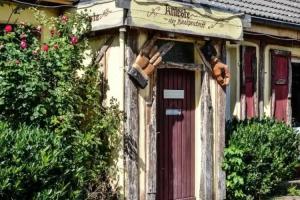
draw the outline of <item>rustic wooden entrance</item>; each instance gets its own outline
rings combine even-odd
[[[158,137],[157,148],[158,152],[157,179],[157,200],[190,200],[195,199],[195,179],[194,175],[195,167],[195,152],[194,150],[195,132],[195,74],[193,71],[189,71],[177,69],[159,69],[157,79],[157,125]]]

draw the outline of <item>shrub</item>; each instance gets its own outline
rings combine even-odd
[[[266,118],[261,120],[257,119],[245,120],[234,124],[230,130],[233,132],[226,135],[230,135],[228,146],[225,150],[225,157],[223,167],[227,174],[227,178],[226,182],[227,188],[227,198],[232,200],[255,199],[260,199],[275,191],[277,186],[284,180],[288,180],[291,176],[299,155],[299,151],[300,139],[299,135],[294,132],[292,128],[283,123],[270,119]]]
[[[107,165],[101,157],[100,150],[101,146],[101,139],[92,134],[72,134],[72,140],[66,141],[64,136],[38,128],[31,127],[24,125],[15,130],[11,129],[7,123],[0,122],[0,143],[1,147],[0,152],[0,199],[84,199],[87,195],[87,189],[90,183],[97,181],[99,174],[105,172]]]
[[[70,14],[55,18],[47,18],[40,13],[36,11],[41,25],[36,27],[23,23],[14,26],[6,25],[0,32],[0,106],[1,134],[0,177],[0,199],[84,199],[101,185],[104,180],[106,185],[116,171],[115,165],[117,160],[120,139],[118,131],[122,116],[115,101],[105,102],[106,83],[97,65],[92,64],[88,66],[83,65],[88,45],[86,36],[90,29],[89,17],[84,14]],[[39,36],[42,27],[49,27],[51,37],[44,43],[40,43]],[[82,76],[78,77],[78,69],[84,72]]]

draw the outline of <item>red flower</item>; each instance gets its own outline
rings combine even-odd
[[[26,49],[27,47],[27,43],[25,39],[23,39],[20,44],[20,45],[22,49]]]
[[[64,14],[61,18],[61,21],[65,23],[68,21],[68,17],[65,15]]]
[[[12,32],[12,26],[10,25],[6,25],[4,30],[5,30],[6,33]]]
[[[54,49],[58,49],[59,47],[59,45],[58,44],[54,44],[53,48],[54,46]]]
[[[47,44],[43,44],[45,45],[42,45],[42,51],[48,52],[47,51],[49,50],[49,46]]]
[[[78,37],[74,36],[73,37],[72,35],[71,40],[72,45],[74,45],[78,43]]]

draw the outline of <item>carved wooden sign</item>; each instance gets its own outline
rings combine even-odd
[[[91,4],[79,4],[78,7],[77,11],[79,12],[84,11],[82,12],[87,12],[91,18],[92,24],[92,31],[102,30],[104,29],[116,27],[123,25],[123,21],[124,13],[123,15],[124,9],[122,8],[117,8],[114,1],[110,1],[112,2],[106,2],[100,3],[102,2],[98,2]]]
[[[189,7],[179,3],[170,1],[161,3],[138,0],[134,1],[131,1],[128,17],[128,25],[139,27],[148,28],[173,32],[216,37],[237,40],[242,40],[243,34],[242,22],[239,15],[235,15],[231,13],[209,8],[189,6]]]

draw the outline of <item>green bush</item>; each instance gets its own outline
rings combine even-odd
[[[90,18],[84,14],[70,14],[54,18],[47,18],[41,13],[35,11],[41,26],[33,26],[23,23],[12,26],[0,27],[0,118],[1,122],[0,127],[0,199],[85,199],[91,194],[96,194],[103,199],[111,198],[111,192],[106,196],[110,181],[115,177],[120,139],[118,129],[123,116],[114,100],[109,101],[105,99],[107,86],[102,74],[96,64],[83,65],[88,47],[87,35],[90,30]],[[46,43],[40,43],[39,36],[42,31],[41,27],[49,27],[51,36]],[[101,194],[98,194],[103,185],[107,185]],[[78,76],[78,70],[83,72],[83,76]]]
[[[100,150],[102,148],[101,139],[92,134],[85,134],[75,133],[66,141],[64,136],[38,128],[30,127],[24,125],[15,130],[11,129],[7,123],[0,122],[0,199],[84,199],[87,195],[87,189],[91,183],[98,181],[99,172],[105,172],[107,164],[101,157]]]
[[[283,181],[289,179],[292,174],[299,155],[299,151],[300,139],[299,135],[294,132],[292,128],[283,123],[270,119],[265,118],[261,120],[257,119],[248,120],[237,122],[235,121],[231,127],[227,129],[227,135],[230,135],[228,146],[225,150],[225,157],[223,167],[227,175],[226,186],[227,184],[227,198],[233,200],[238,200],[263,199],[268,195],[275,191],[277,186]]]

